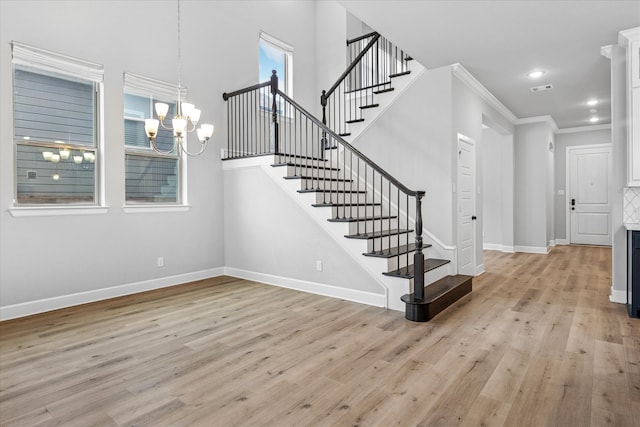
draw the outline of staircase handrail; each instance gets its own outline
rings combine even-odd
[[[365,47],[354,59],[351,63],[331,87],[328,91],[323,91],[321,96],[321,100],[326,106],[326,100],[339,86],[342,82],[357,65],[360,61],[375,44],[380,37],[380,34],[376,32],[373,37]]]
[[[347,45],[349,45],[376,35],[380,36],[379,35],[376,31],[374,31],[351,39],[347,40]]]
[[[366,163],[405,193],[411,196],[416,196],[420,195],[422,198],[425,194],[425,191],[417,190],[411,190],[361,152],[329,128],[295,101],[289,97],[279,89],[277,91],[278,95],[283,97],[288,102],[301,112],[306,117],[321,128],[325,132],[333,138],[348,148]]]
[[[246,93],[265,87],[270,86],[272,82],[268,81],[265,81],[265,82],[257,84],[241,89],[228,93],[227,92],[223,93],[223,100],[227,101],[229,99],[228,98]]]
[[[415,217],[414,221],[415,229],[414,262],[413,266],[414,290],[413,296],[416,301],[424,301],[424,263],[422,231],[423,224],[421,199],[425,196],[425,191],[417,190],[411,190],[353,146],[325,124],[288,96],[278,88],[278,78],[274,69],[270,81],[232,92],[222,94],[225,101],[234,102],[230,98],[238,95],[251,96],[253,91],[262,89],[269,86],[271,95],[271,128],[268,135],[273,143],[268,150],[263,150],[257,153],[250,149],[245,155],[275,154],[280,155],[287,153],[286,142],[286,137],[283,145],[284,151],[280,152],[280,132],[277,96],[280,96],[283,101],[293,109],[288,115],[292,117],[299,114],[316,126],[323,136],[319,148],[336,148],[341,145],[344,152],[348,151],[372,170],[374,177],[376,173],[380,175],[380,200],[382,200],[384,190],[382,178],[386,179],[389,184],[389,192],[391,183],[398,189],[398,202],[400,191],[406,195],[407,201],[406,223],[408,228],[409,220],[408,203],[409,197],[415,198]],[[336,147],[326,146],[327,137],[340,144]],[[244,137],[253,136],[252,131],[241,132],[241,145]],[[382,216],[379,218],[380,224],[380,230],[382,230],[382,221],[386,218]],[[390,211],[387,218],[390,222],[393,217]],[[263,138],[268,137],[266,132],[259,135]],[[388,199],[387,206],[392,207],[392,201]],[[399,201],[395,211],[400,212]],[[396,216],[398,223],[400,229],[400,217]],[[255,108],[257,104],[253,103],[250,107]],[[375,195],[375,182],[372,189]],[[242,121],[243,126],[248,122]],[[285,124],[284,131],[288,128]],[[346,194],[346,188],[342,191]],[[321,180],[318,175],[317,181]],[[313,176],[309,179],[314,180]]]

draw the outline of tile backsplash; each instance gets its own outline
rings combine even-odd
[[[628,187],[624,189],[623,215],[625,224],[640,224],[640,187]]]

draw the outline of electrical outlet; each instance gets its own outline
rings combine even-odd
[[[321,260],[317,260],[316,263],[316,270],[318,271],[322,271],[323,269],[323,264]]]
[[[162,257],[158,257],[157,260],[157,267],[163,267],[164,265],[164,258]]]

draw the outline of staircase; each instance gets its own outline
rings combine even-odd
[[[366,44],[332,89],[322,92],[323,119],[319,120],[278,89],[278,80],[274,70],[271,81],[223,95],[228,107],[229,139],[225,159],[232,159],[267,155],[272,156],[271,168],[274,179],[280,179],[284,186],[297,193],[300,201],[314,211],[311,215],[327,222],[327,231],[344,240],[344,245],[365,268],[379,275],[377,279],[387,290],[389,308],[404,308],[407,320],[426,322],[472,290],[472,280],[470,276],[448,275],[447,267],[451,260],[425,257],[423,252],[432,246],[423,242],[422,210],[421,205],[424,192],[410,190],[344,139],[353,136],[353,125],[366,126],[364,113],[383,107],[376,97],[395,91],[395,80],[405,79],[412,73],[407,64],[411,59],[401,51],[382,64],[374,64],[383,54],[372,55],[372,49],[381,49],[385,52],[399,51],[375,33],[363,39]],[[271,114],[266,114],[266,107],[271,103]]]

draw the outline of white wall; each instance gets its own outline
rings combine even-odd
[[[591,130],[566,133],[557,133],[555,137],[555,189],[554,193],[555,207],[555,236],[556,242],[568,243],[569,239],[566,228],[566,218],[569,208],[566,202],[566,193],[568,184],[566,181],[566,148],[574,146],[611,143],[611,130],[595,128]]]
[[[451,142],[451,82],[452,76],[450,67],[444,67],[439,69],[426,71],[374,122],[360,134],[352,144],[411,190],[426,190],[423,206],[424,227],[446,245],[455,245],[452,223],[453,211],[452,184],[453,171],[452,166],[453,146]]]
[[[513,207],[513,135],[502,135],[491,128],[485,128],[482,133],[481,149],[482,153],[482,165],[483,177],[482,182],[483,204],[482,208],[483,216],[483,248],[510,252],[514,252]]]
[[[515,172],[514,203],[514,222],[516,251],[546,253],[548,250],[549,238],[552,234],[553,226],[550,222],[551,211],[550,188],[549,180],[553,180],[553,170],[550,158],[549,144],[552,134],[550,123],[544,122],[529,123],[516,126],[514,136],[514,168]]]
[[[349,255],[329,234],[259,167],[224,170],[225,192],[224,199],[225,221],[225,250],[227,267],[266,276],[281,277],[302,281],[306,283],[332,286],[366,293],[379,294],[382,301],[384,289],[361,267]],[[316,260],[322,261],[323,271],[316,271]],[[330,215],[330,208],[321,208]],[[322,286],[308,285],[321,290]]]
[[[316,105],[316,2],[226,1],[214,2],[182,1],[182,59],[183,82],[189,88],[189,99],[204,110],[202,120],[211,121],[217,126],[210,147],[203,157],[188,160],[188,199],[191,206],[189,212],[124,214],[124,175],[122,74],[127,71],[167,81],[176,81],[176,2],[118,1],[48,1],[0,1],[0,138],[3,142],[0,147],[0,303],[2,308],[73,295],[108,295],[141,288],[131,285],[159,286],[201,275],[215,274],[225,263],[222,171],[218,151],[226,136],[225,108],[221,93],[258,83],[258,37],[261,29],[294,46],[294,92],[301,105]],[[12,88],[11,39],[101,64],[105,67],[104,101],[106,200],[109,213],[101,215],[14,217],[8,212],[13,200]],[[156,268],[156,258],[164,256],[165,267]]]

